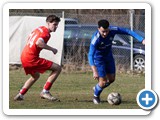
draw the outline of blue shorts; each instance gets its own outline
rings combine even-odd
[[[115,68],[115,62],[113,58],[112,60],[104,62],[97,62],[96,60],[95,65],[96,66],[98,73],[99,77],[104,77],[108,74],[115,74],[116,69]]]

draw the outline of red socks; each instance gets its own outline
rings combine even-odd
[[[24,95],[28,90],[29,89],[23,88],[20,90],[20,94]]]
[[[45,86],[44,84],[44,89],[48,91],[49,91],[52,85],[52,83],[50,82],[46,82]]]
[[[50,82],[46,82],[45,86],[44,84],[44,89],[48,91],[49,91],[52,85],[52,83]],[[20,94],[23,95],[29,90],[25,88],[23,88],[20,90]]]

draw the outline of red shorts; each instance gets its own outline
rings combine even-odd
[[[38,58],[36,59],[32,59],[32,61],[30,61],[26,59],[21,59],[23,68],[24,68],[26,75],[29,74],[33,74],[37,72],[40,73],[44,73],[45,71],[50,69],[53,63],[53,62],[42,58]]]

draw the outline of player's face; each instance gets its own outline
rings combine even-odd
[[[50,31],[51,32],[55,32],[58,26],[59,22],[51,22],[53,23],[48,23],[48,28]]]
[[[102,28],[104,27],[99,27],[101,28],[98,28],[100,35],[104,38],[106,38],[109,32],[109,31],[108,27],[107,29]]]

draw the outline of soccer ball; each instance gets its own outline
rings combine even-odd
[[[107,98],[108,103],[112,105],[119,105],[121,103],[122,99],[120,94],[115,92],[113,92],[109,94]]]

